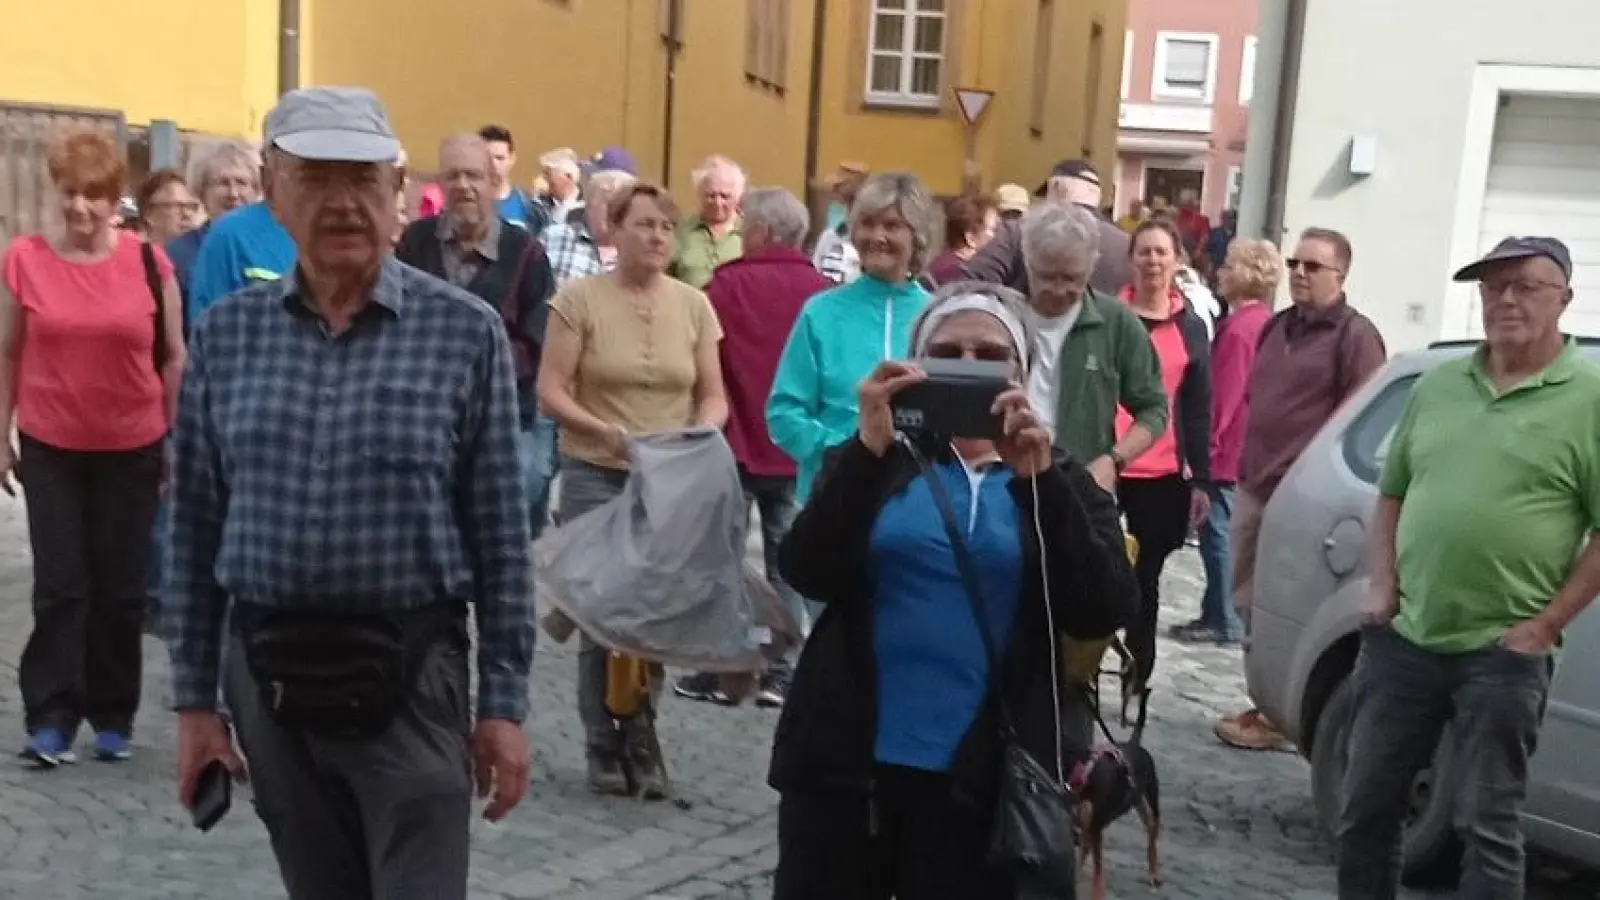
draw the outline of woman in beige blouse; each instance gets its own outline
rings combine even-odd
[[[568,282],[552,300],[538,383],[541,408],[560,425],[561,469],[560,516],[566,522],[614,498],[626,483],[631,436],[698,426],[722,428],[728,413],[718,353],[722,330],[705,294],[664,274],[676,251],[675,225],[680,215],[669,195],[659,187],[637,182],[612,197],[608,215],[617,252],[614,271]],[[599,794],[627,794],[631,785],[649,799],[665,799],[666,787],[650,723],[641,717],[618,722],[605,706],[608,652],[584,637],[579,654],[578,705],[586,736],[589,787]],[[658,697],[662,674],[656,666],[651,671],[652,693]]]

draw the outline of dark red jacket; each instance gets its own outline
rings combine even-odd
[[[726,435],[739,465],[749,475],[795,477],[796,463],[772,442],[766,422],[766,408],[778,365],[793,326],[808,299],[836,285],[814,267],[809,257],[796,248],[768,247],[720,265],[705,289],[725,333],[719,348],[729,407]]]

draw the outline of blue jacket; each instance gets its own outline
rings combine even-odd
[[[913,281],[892,285],[864,273],[857,280],[813,297],[802,310],[781,357],[766,412],[771,439],[797,463],[796,500],[803,505],[821,468],[826,450],[847,440],[857,431],[859,412],[858,385],[882,360],[908,357],[912,324],[929,303],[930,295]]]
[[[188,322],[197,322],[200,315],[224,297],[256,282],[277,280],[292,272],[297,262],[297,247],[264,203],[256,203],[234,210],[213,223],[201,245],[190,276],[188,298]]]

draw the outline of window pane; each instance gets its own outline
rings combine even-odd
[[[926,12],[943,12],[946,7],[945,0],[916,0],[915,5],[919,10]]]
[[[944,21],[941,17],[917,17],[916,24],[916,37],[915,50],[920,52],[933,53],[940,53],[943,48],[943,33]]]
[[[939,59],[918,58],[913,61],[912,84],[909,92],[913,94],[938,96],[939,91],[939,83],[940,63]]]
[[[881,51],[901,52],[904,47],[906,18],[902,15],[894,14],[881,14],[876,17],[876,24],[874,40],[874,49]]]
[[[905,8],[907,0],[875,0],[875,5],[877,9],[884,10],[900,10]]]
[[[901,58],[897,56],[880,54],[874,54],[872,61],[870,90],[876,92],[898,93],[902,90],[900,81],[901,69]]]
[[[1166,69],[1165,78],[1168,84],[1195,87],[1203,87],[1206,83],[1209,70],[1211,46],[1208,42],[1185,40],[1170,40],[1166,46]]]
[[[1408,376],[1395,381],[1383,389],[1359,415],[1346,433],[1344,450],[1345,460],[1355,475],[1368,483],[1376,483],[1389,451],[1395,428],[1417,380],[1417,376]]]

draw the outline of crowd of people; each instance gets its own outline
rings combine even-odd
[[[128,760],[139,699],[141,621],[157,618],[172,658],[183,802],[211,762],[249,773],[291,896],[464,897],[473,782],[498,820],[526,790],[528,679],[535,629],[529,548],[550,519],[571,520],[619,495],[628,478],[632,437],[690,426],[724,430],[761,525],[767,572],[807,637],[761,676],[756,702],[782,708],[769,780],[781,794],[778,898],[869,896],[1000,898],[1016,886],[983,863],[1002,733],[1058,767],[1094,744],[1092,712],[1057,666],[1063,641],[1102,642],[1121,630],[1133,658],[1130,692],[1141,703],[1157,661],[1161,570],[1196,528],[1208,583],[1200,617],[1170,630],[1174,639],[1238,647],[1247,637],[1262,511],[1289,467],[1331,415],[1386,359],[1382,335],[1345,295],[1354,249],[1337,230],[1306,228],[1291,254],[1182,212],[1110,221],[1093,164],[1064,160],[1033,192],[1017,184],[938,201],[918,177],[844,162],[827,182],[835,201],[814,230],[806,204],[784,188],[754,187],[737,161],[714,155],[692,173],[698,208],[687,215],[617,147],[587,159],[567,148],[542,154],[536,190],[517,187],[515,138],[495,124],[442,141],[437,171],[410,212],[403,151],[376,96],[358,89],[314,88],[288,93],[266,119],[262,148],[227,142],[139,186],[136,210],[121,209],[126,167],[109,140],[82,132],[62,137],[49,156],[61,221],[6,250],[0,299],[0,415],[21,437],[0,449],[0,471],[25,485],[34,564],[34,625],[20,668],[30,762],[45,770],[71,762],[85,722],[100,760]],[[585,638],[578,654],[577,703],[594,793],[669,796],[653,717],[618,717],[606,702],[617,655]],[[1016,388],[997,400],[998,440],[897,436],[888,405],[930,358],[977,358],[1011,364]],[[1242,749],[1283,746],[1274,723],[1249,710],[1216,723],[1219,738]],[[687,672],[673,688],[693,700],[736,702],[717,675]],[[642,666],[655,698],[666,684],[659,666]],[[967,511],[965,524],[940,522],[947,506]],[[466,667],[475,643],[476,710]],[[1272,308],[1286,278],[1291,305]]]

